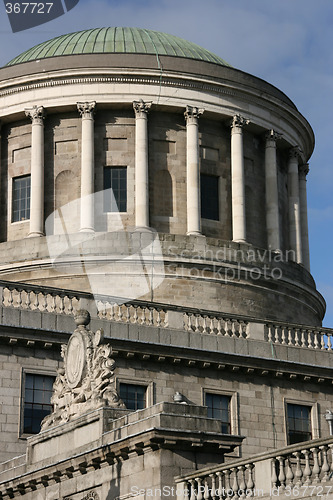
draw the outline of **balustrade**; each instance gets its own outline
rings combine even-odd
[[[192,474],[176,478],[178,500],[209,500],[244,499],[259,496],[266,498],[278,497],[282,499],[293,498],[312,498],[312,496],[325,496],[329,498],[333,497],[333,436],[328,438],[313,440],[308,442],[291,445],[280,450],[260,454],[249,459],[239,460],[200,470]]]
[[[59,314],[72,315],[75,309],[79,308],[82,298],[87,303],[93,304],[98,318],[118,322],[163,328],[170,327],[201,334],[214,335],[238,339],[252,339],[251,328],[258,325],[263,329],[262,340],[277,345],[325,351],[333,351],[333,329],[318,327],[310,327],[285,323],[276,323],[270,322],[265,325],[259,323],[253,318],[228,316],[214,312],[180,308],[175,306],[136,300],[120,304],[104,296],[94,296],[88,293],[28,284],[2,281],[0,285],[1,306]],[[170,324],[168,317],[172,312],[173,318]]]

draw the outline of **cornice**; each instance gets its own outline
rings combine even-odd
[[[274,95],[270,94],[268,89],[255,88],[253,85],[246,87],[245,83],[228,80],[221,80],[186,74],[181,76],[168,72],[162,76],[162,87],[175,87],[192,90],[197,90],[223,96],[233,97],[248,103],[255,104],[259,107],[265,107],[274,110],[275,114],[290,123],[291,127],[297,129],[296,123],[301,123],[307,135],[307,141],[310,141],[309,156],[312,152],[314,138],[312,130],[305,118],[298,112],[297,108]],[[68,78],[63,70],[61,77],[54,72],[27,76],[31,81],[25,84],[15,82],[15,77],[9,81],[0,82],[0,98],[28,91],[55,87],[81,84],[108,83],[141,84],[147,86],[161,86],[161,75],[149,69],[145,74],[139,71],[133,75],[133,71],[128,74],[119,73],[112,69],[113,74],[107,75],[108,69],[102,69],[99,71],[88,75],[82,70],[81,76],[77,69],[72,72],[77,75]],[[230,105],[230,117],[234,114],[237,109]],[[251,122],[257,123],[255,115]],[[134,99],[129,99],[130,104]]]

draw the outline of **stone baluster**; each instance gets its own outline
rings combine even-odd
[[[240,115],[235,115],[232,120],[231,127],[231,174],[232,196],[232,239],[236,242],[246,242],[246,220],[245,197],[245,182],[244,165],[243,142],[243,127],[249,124],[249,121]]]
[[[217,498],[216,478],[216,477],[215,473],[209,475],[209,476],[211,479],[211,496],[212,500],[216,500],[214,499]]]
[[[310,271],[310,260],[309,247],[308,226],[307,203],[307,189],[306,184],[307,182],[306,177],[309,171],[309,164],[304,164],[299,167],[299,185],[300,207],[301,230],[302,250],[302,261],[307,270]]]
[[[313,483],[318,483],[319,481],[320,468],[319,463],[318,457],[319,449],[315,447],[313,448],[311,448],[310,451],[312,452],[313,458],[312,478],[312,480]]]
[[[43,106],[36,106],[25,110],[25,114],[31,119],[32,123],[31,148],[31,183],[30,206],[30,226],[29,237],[42,236],[44,235],[44,120],[46,115]]]
[[[223,500],[223,476],[222,472],[217,472],[216,475],[218,479],[218,487],[217,492],[218,498],[219,500]]]
[[[239,466],[238,468],[240,476],[239,487],[240,493],[241,491],[240,498],[242,499],[246,498],[246,490],[245,471],[245,466],[243,465],[244,466]]]
[[[208,482],[207,478],[205,478],[204,481],[204,487],[203,496],[204,500],[209,500],[210,496]]]
[[[196,500],[203,500],[202,483],[202,479],[200,478],[196,478],[197,488],[197,495]]]
[[[308,450],[302,450],[302,453],[305,457],[305,467],[303,471],[304,483],[305,484],[310,484],[311,469],[310,466],[310,457],[309,459],[310,451]]]
[[[299,188],[298,159],[300,155],[300,150],[296,146],[290,150],[288,169],[288,174],[289,220],[289,239],[290,249],[294,251],[295,255],[295,261],[298,263],[302,263],[302,249],[301,228],[300,211]]]
[[[233,485],[232,483],[233,497],[231,498],[237,498],[238,496],[239,485],[238,478],[238,470],[236,467],[232,467],[231,470],[233,474]]]
[[[303,472],[301,466],[301,454],[300,452],[296,452],[292,454],[296,457],[296,469],[295,473],[296,483],[297,485],[301,485],[302,483]]]
[[[290,464],[290,460],[289,456],[286,460],[287,469],[286,474],[286,485],[291,485],[293,484],[294,474],[292,470],[291,463]]]
[[[286,477],[284,469],[284,457],[280,456],[278,456],[277,459],[279,463],[279,473],[278,478],[280,485],[281,489],[284,489],[285,485]]]
[[[191,490],[190,500],[196,500],[197,498],[196,489],[195,484],[196,486],[195,480],[190,480]]]
[[[231,490],[231,486],[230,477],[231,473],[230,469],[227,469],[222,471],[225,477],[225,487],[226,491],[230,491]]]
[[[322,481],[323,482],[327,482],[329,478],[329,474],[330,468],[328,462],[328,456],[327,458],[328,450],[328,446],[324,445],[320,447],[322,458],[322,465],[321,470],[323,474]]]
[[[272,471],[271,478],[272,488],[277,487],[278,478],[276,469],[277,467],[277,460],[274,458],[272,458],[271,461],[271,465]]]
[[[149,182],[148,159],[148,113],[153,102],[145,102],[141,99],[140,101],[133,101],[133,108],[135,112],[135,225],[138,230],[149,231]]]
[[[203,114],[204,110],[197,107],[187,106],[184,114],[186,122],[186,139],[187,143],[186,148],[186,173],[187,181],[186,185],[187,191],[187,234],[192,235],[197,235],[201,234],[201,220],[200,197],[200,166],[199,143],[199,117]]]
[[[78,102],[77,107],[82,119],[81,148],[81,206],[80,227],[80,231],[85,232],[94,232],[94,149],[94,118],[93,118],[96,102],[92,101],[93,102]]]
[[[274,250],[278,250],[281,248],[280,237],[279,211],[278,186],[277,161],[276,152],[276,142],[282,136],[271,129],[266,135],[265,154],[265,170],[266,192],[266,216],[267,238],[268,248]]]
[[[252,492],[253,489],[255,485],[254,486],[253,474],[254,464],[246,464],[246,468],[248,471],[248,478],[246,488],[247,486],[247,490]]]

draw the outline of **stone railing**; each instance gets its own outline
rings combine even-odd
[[[309,327],[289,324],[285,323],[286,324],[276,323],[278,324],[268,323],[266,326],[266,340],[277,345],[285,345],[305,348],[325,350],[333,350],[333,345],[332,338],[333,334],[333,330],[328,328],[316,327]]]
[[[223,464],[200,470],[188,475],[176,478],[177,500],[209,500],[242,499],[253,497],[288,499],[286,498],[312,498],[318,496],[324,496],[328,498],[333,498],[333,436],[328,438],[309,441],[289,446],[279,450],[262,454],[246,459]]]
[[[154,303],[138,300],[124,301],[102,296],[94,296],[89,293],[15,282],[0,281],[0,306],[43,312],[70,315],[79,307],[83,307],[89,310],[92,316],[112,321],[164,328],[173,328],[180,329],[190,332],[228,337],[238,339],[252,339],[265,341],[275,345],[282,345],[318,350],[333,351],[333,329],[284,323],[263,322],[254,318],[228,315],[222,313],[178,307],[173,305]]]

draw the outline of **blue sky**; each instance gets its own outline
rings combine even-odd
[[[308,198],[311,262],[311,270],[319,290],[327,300],[327,312],[323,325],[333,327],[333,269],[330,252],[333,241],[332,229],[333,223],[333,170],[332,166],[333,148],[333,124],[332,120],[333,102],[333,3],[329,0],[280,0],[276,2],[264,0],[80,0],[79,4],[67,14],[45,25],[15,34],[11,32],[4,6],[0,3],[0,66],[16,55],[36,44],[61,34],[88,28],[108,26],[134,26],[167,32],[192,41],[216,53],[235,67],[260,77],[277,86],[291,98],[313,127],[316,137],[315,151],[310,161],[310,173],[308,177]]]

